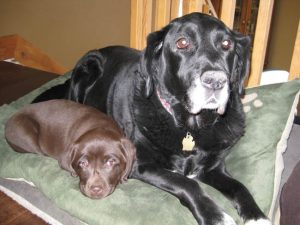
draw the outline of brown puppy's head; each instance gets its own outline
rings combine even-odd
[[[99,199],[107,196],[112,193],[117,185],[123,181],[125,181],[129,175],[135,158],[135,149],[132,143],[125,138],[121,137],[115,133],[110,131],[102,132],[98,132],[97,130],[93,130],[80,137],[72,147],[72,158],[70,161],[70,165],[74,171],[74,174],[79,176],[80,180],[80,189],[82,193],[91,198]]]

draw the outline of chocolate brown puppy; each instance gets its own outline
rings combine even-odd
[[[8,143],[15,151],[23,153],[33,153],[45,155],[56,159],[61,167],[69,172],[74,176],[79,176],[80,182],[80,189],[82,193],[91,198],[102,198],[112,193],[117,185],[121,182],[126,180],[130,173],[135,159],[135,149],[133,145],[124,135],[122,131],[118,126],[111,118],[92,107],[87,106],[67,100],[52,100],[44,102],[28,105],[15,114],[7,121],[5,129],[5,136]]]

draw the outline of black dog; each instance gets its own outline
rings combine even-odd
[[[231,217],[226,214],[208,197],[204,194],[196,180],[199,180],[210,185],[218,190],[231,200],[246,224],[257,225],[267,225],[271,224],[259,208],[248,190],[226,172],[224,160],[230,149],[244,133],[244,115],[239,95],[243,93],[243,81],[248,72],[250,39],[230,30],[220,21],[210,16],[198,13],[193,13],[174,20],[168,25],[159,31],[152,33],[148,36],[146,49],[142,52],[124,47],[110,47],[89,52],[79,61],[74,70],[71,79],[61,86],[55,87],[38,97],[36,101],[52,98],[66,98],[95,107],[112,116],[124,130],[126,134],[134,143],[137,149],[137,161],[132,171],[131,178],[138,179],[171,193],[180,199],[181,203],[190,209],[199,224],[214,225],[231,225],[235,223]],[[187,146],[182,147],[182,141],[190,140]]]

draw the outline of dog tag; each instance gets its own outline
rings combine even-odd
[[[183,138],[182,143],[183,148],[181,149],[184,151],[192,151],[195,145],[195,141],[194,143],[192,135],[188,132],[187,131],[187,135]]]

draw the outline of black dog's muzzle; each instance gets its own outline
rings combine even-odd
[[[190,87],[187,91],[187,102],[186,107],[190,114],[196,114],[200,113],[202,109],[209,109],[216,110],[218,114],[222,115],[225,112],[227,103],[229,98],[229,82],[226,73],[222,71],[209,70],[203,73],[200,77],[196,77],[192,82]]]

